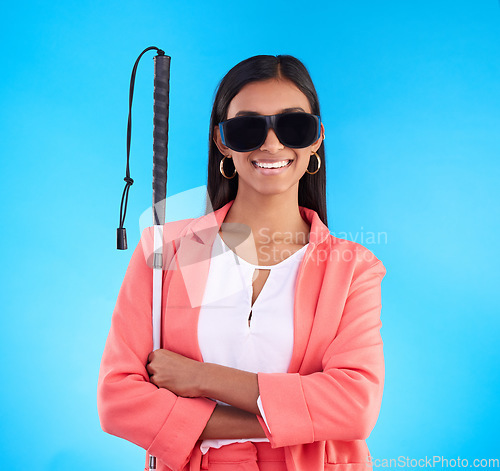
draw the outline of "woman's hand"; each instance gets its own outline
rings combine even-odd
[[[259,393],[258,378],[257,374],[216,364],[200,362],[165,349],[157,349],[149,354],[146,368],[150,377],[150,381],[158,387],[167,389],[179,396],[192,398],[197,397],[205,397],[218,400],[242,410],[249,412],[256,415],[260,415],[260,411],[257,405],[257,400]]]
[[[148,354],[148,361],[146,368],[149,374],[151,382],[160,388],[164,388],[169,390],[178,396],[187,397],[200,397],[203,371],[204,364],[203,363],[165,349],[158,349]]]

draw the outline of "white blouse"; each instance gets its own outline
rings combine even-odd
[[[198,323],[198,340],[201,353],[204,361],[255,373],[287,373],[290,364],[293,347],[293,316],[295,285],[299,266],[308,244],[278,264],[269,266],[252,264],[241,258],[227,246],[218,233],[212,249],[209,272]],[[270,269],[269,276],[252,307],[253,276],[256,269]],[[204,455],[210,447],[218,448],[229,443],[252,441],[268,441],[267,437],[240,440],[226,439],[203,440],[200,448]],[[265,418],[259,396],[257,404],[265,422]],[[249,326],[250,310],[252,313]],[[227,405],[220,401],[216,401],[220,404]]]

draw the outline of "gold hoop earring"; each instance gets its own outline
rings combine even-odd
[[[235,177],[237,172],[235,167],[234,172],[232,176],[230,177],[226,176],[223,169],[223,163],[224,161],[228,156],[230,159],[229,155],[225,155],[221,161],[220,162],[220,171],[224,178],[225,177],[227,179],[231,179]]]
[[[317,173],[319,170],[321,166],[321,159],[317,153],[318,152],[314,152],[310,155],[315,155],[317,159],[318,164],[318,168],[313,172],[309,172],[306,168],[306,171],[307,173],[312,175]]]

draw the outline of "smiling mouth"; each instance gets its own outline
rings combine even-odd
[[[271,163],[251,161],[255,168],[270,169],[278,169],[286,167],[290,165],[294,161],[292,160],[285,160]]]

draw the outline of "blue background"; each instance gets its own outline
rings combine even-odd
[[[132,186],[127,217],[129,251],[116,251],[116,231],[125,170],[125,143],[130,73],[136,57],[147,46],[156,45],[172,56],[168,195],[174,196],[206,184],[208,125],[214,91],[221,77],[237,62],[255,54],[291,53],[305,62],[315,82],[321,102],[326,134],[329,227],[334,234],[361,242],[378,256],[388,270],[382,286],[382,331],[386,361],[385,393],[379,419],[367,443],[375,459],[441,457],[449,459],[500,457],[498,440],[500,377],[498,274],[499,246],[500,10],[498,1],[278,1],[86,1],[76,2],[10,2],[1,8],[0,122],[2,251],[0,360],[2,369],[0,467],[27,470],[141,470],[146,452],[135,445],[101,431],[96,408],[96,389],[99,366],[116,298],[132,252],[140,237],[139,218],[151,202],[153,52],[144,57],[137,72],[131,159]],[[197,216],[196,202],[184,205],[189,218]],[[382,235],[377,243],[365,240],[371,233]]]

